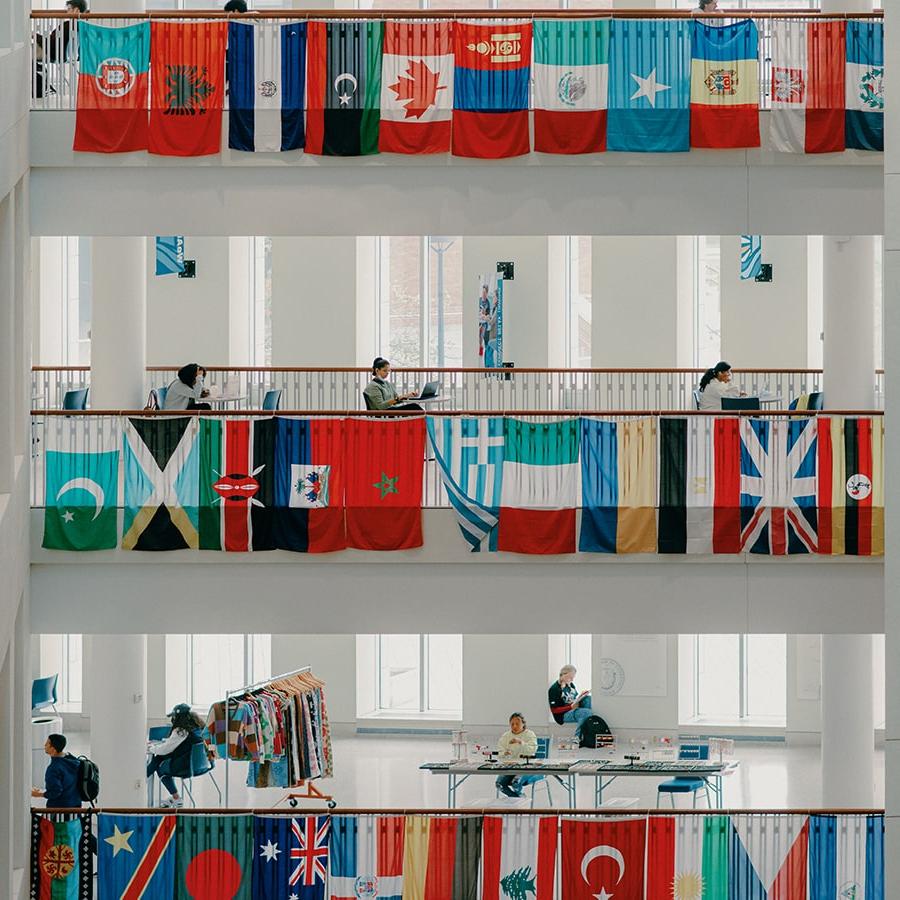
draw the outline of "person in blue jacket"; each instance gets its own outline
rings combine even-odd
[[[80,763],[77,758],[65,752],[67,741],[63,734],[50,734],[44,746],[45,753],[52,758],[45,774],[45,790],[32,787],[32,797],[44,797],[48,808],[82,808],[82,801],[78,788],[78,782]]]

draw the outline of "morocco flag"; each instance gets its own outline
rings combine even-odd
[[[449,152],[453,103],[453,62],[450,21],[423,23],[394,20],[385,22],[382,74],[379,150],[383,152],[404,153],[434,153]]]
[[[153,21],[151,25],[151,101],[149,151],[156,154],[178,156],[196,156],[220,153],[225,80],[224,73],[227,23],[223,21],[211,23],[176,23]]]
[[[253,815],[191,815],[177,817],[175,845],[177,849],[175,888],[175,897],[204,898],[233,898],[237,900],[251,900],[251,873],[253,850]]]
[[[74,150],[85,152],[126,152],[148,149],[147,95],[150,52],[150,22],[123,27],[108,27],[82,22],[78,26],[79,48],[79,72]]]
[[[598,897],[614,897],[618,900],[644,900],[644,865],[646,830],[646,818],[634,819],[616,819],[604,821],[562,820],[561,836],[562,870],[562,900],[594,900]]]
[[[397,419],[351,419],[345,421],[345,453],[347,461],[345,500],[346,508],[347,545],[352,548],[367,550],[399,550],[422,546],[421,506],[425,433],[425,417]]]

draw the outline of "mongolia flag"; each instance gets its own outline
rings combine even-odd
[[[774,148],[779,151],[809,153],[838,152],[844,150],[844,121],[845,21],[808,22],[774,19],[772,25],[772,94],[771,137]]]
[[[731,817],[732,830],[729,865],[731,889],[730,898],[738,900],[806,900],[808,863],[809,821],[806,815],[782,814],[735,815]]]
[[[123,27],[108,27],[81,22],[78,27],[79,49],[79,71],[76,122],[73,150],[85,152],[124,152],[148,149],[148,126],[147,105],[150,52],[150,22]]]
[[[454,83],[451,35],[452,23],[448,20],[428,23],[388,20],[385,24],[381,87],[381,109],[378,145],[381,152],[416,154],[449,152]]]
[[[527,898],[531,900],[553,900],[555,883],[558,821],[555,816],[523,816],[485,816],[483,820],[483,900],[505,900],[509,898]]]
[[[254,832],[253,815],[202,815],[176,816],[176,864],[174,896],[180,898],[232,898],[236,900],[250,900]]]
[[[609,61],[609,107],[607,123],[607,150],[642,152],[688,152],[690,144],[690,84],[691,62],[690,22],[679,20],[642,20],[614,19],[611,23]]]
[[[304,147],[304,124],[303,109],[305,85],[306,23],[296,22],[284,24],[261,22],[248,24],[233,21],[228,23],[227,71],[229,90],[229,147],[240,151],[275,152],[298,149]]]
[[[864,418],[819,417],[816,421],[818,432],[818,479],[819,553],[830,555],[882,555],[884,551],[884,423],[882,417]]]
[[[366,550],[398,550],[419,547],[423,544],[421,516],[425,431],[424,417],[373,419],[349,419],[344,421],[346,439],[345,452],[348,463],[346,475],[346,520],[348,547]]]
[[[576,418],[554,423],[534,423],[508,418],[504,420],[505,438],[498,545],[498,550],[534,554],[575,553],[575,508],[578,504],[580,467],[579,462],[580,424]]]
[[[447,817],[407,816],[405,822],[402,900],[476,900],[478,893],[478,878],[482,839],[482,816]]]
[[[707,25],[698,21],[692,21],[691,103],[690,127],[692,148],[740,148],[760,146],[759,114],[758,29],[752,19],[745,20],[725,26]]]
[[[171,896],[175,873],[175,841],[176,819],[174,815],[116,815],[101,813],[98,817],[98,888],[99,900],[160,900]]]
[[[704,897],[726,899],[736,896],[729,893],[729,862],[732,848],[733,828],[729,817],[721,815],[671,816],[652,816],[648,818],[646,900],[685,900]],[[805,894],[796,894],[778,900],[805,900]],[[767,900],[764,894],[752,900]]]
[[[609,19],[593,20],[536,20],[534,24],[534,53],[535,105],[534,118],[535,150],[539,152],[571,154],[598,152],[606,149],[606,118],[608,82]]]
[[[221,145],[222,113],[225,92],[224,71],[227,30],[225,21],[179,23],[152,21],[151,26],[151,95],[149,151],[156,154],[178,156],[199,156],[219,153]]]
[[[618,900],[644,900],[644,865],[647,822],[645,818],[610,819],[605,821],[564,819],[561,826],[561,900],[594,900],[598,897],[614,897]]]
[[[884,40],[882,23],[849,20],[846,25],[846,72],[845,79],[846,101],[845,127],[847,148],[877,151],[884,151]]]
[[[459,20],[454,23],[455,78],[452,141],[452,153],[457,156],[494,159],[527,154],[530,149],[528,109],[532,32],[532,23],[522,19],[509,19],[488,23]]]
[[[579,551],[586,552],[627,553],[655,553],[657,546],[656,510],[656,431],[654,419],[645,418],[631,421],[612,422],[582,419],[581,460],[583,498]]]
[[[307,120],[306,151],[317,155],[354,156],[378,153],[379,105],[381,93],[382,46],[384,23],[379,21],[346,21],[332,22],[317,21],[308,23],[307,93]]]
[[[884,815],[810,815],[809,820],[809,900],[846,900],[879,900],[888,896],[885,892],[884,851]]]
[[[256,816],[254,827],[254,854],[252,868],[252,895],[255,900],[279,900],[293,897],[297,900],[324,900],[329,857],[330,817],[325,816],[315,817]]]
[[[333,816],[331,822],[331,841],[329,861],[329,876],[330,900],[401,900],[403,893],[405,818],[401,816],[384,816],[361,815],[357,816]]]

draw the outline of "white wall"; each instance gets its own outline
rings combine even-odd
[[[787,690],[786,721],[787,741],[798,744],[817,742],[821,728],[821,635],[787,634],[786,686]]]

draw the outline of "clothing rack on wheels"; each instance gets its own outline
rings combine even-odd
[[[227,730],[227,724],[230,720],[229,715],[230,704],[243,696],[280,681],[299,675],[312,672],[312,667],[308,665],[232,690],[226,691],[224,701],[224,717]],[[301,781],[298,786],[306,789],[303,793],[289,792],[286,798],[293,808],[300,799],[314,799],[326,801],[329,808],[334,808],[337,804],[332,795],[323,793],[310,780]],[[225,752],[225,807],[229,807],[229,768],[230,756],[226,729]]]

